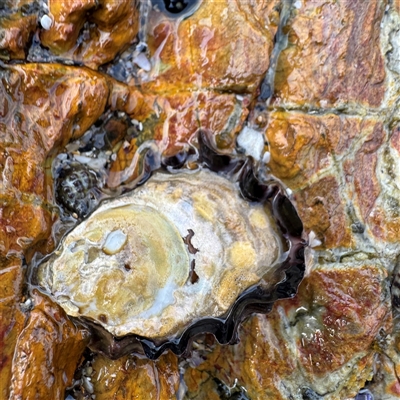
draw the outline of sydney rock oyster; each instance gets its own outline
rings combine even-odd
[[[194,172],[184,172],[174,175],[159,172],[153,175],[146,184],[126,195],[104,203],[84,221],[67,235],[56,252],[39,270],[39,281],[53,296],[69,315],[85,317],[101,325],[114,336],[133,334],[154,339],[176,335],[192,322],[205,317],[218,317],[226,313],[241,293],[246,289],[273,274],[275,265],[279,263],[283,252],[281,240],[273,219],[263,204],[248,202],[242,199],[235,183],[206,170]]]

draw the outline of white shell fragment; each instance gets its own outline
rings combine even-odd
[[[143,185],[127,195],[112,200],[101,205],[90,217],[79,225],[65,237],[58,251],[45,263],[40,266],[38,275],[40,284],[48,290],[69,315],[86,317],[97,322],[115,336],[123,336],[131,333],[151,338],[161,338],[177,334],[191,323],[205,317],[216,317],[225,314],[242,291],[263,279],[268,279],[268,273],[278,261],[282,253],[281,242],[269,213],[262,204],[252,204],[242,199],[235,184],[216,174],[205,170],[196,172],[184,172],[177,174],[156,173]],[[195,272],[196,280],[190,279]]]
[[[271,160],[271,153],[268,151],[267,150],[264,154],[262,159],[263,163],[268,164]]]
[[[51,28],[53,22],[51,18],[47,15],[46,14],[42,16],[40,20],[40,23],[43,28],[43,29],[48,30]]]
[[[254,129],[245,126],[239,134],[237,140],[238,145],[245,150],[246,155],[252,156],[255,160],[259,161],[261,159],[261,155],[265,145],[264,141],[264,137],[262,133]]]

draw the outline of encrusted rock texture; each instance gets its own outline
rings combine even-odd
[[[145,7],[132,0],[78,0],[64,1],[6,0],[0,11],[0,400],[63,399],[68,395],[78,399],[295,399],[354,399],[363,387],[380,400],[400,398],[400,314],[392,304],[391,287],[397,272],[400,249],[400,116],[397,105],[400,92],[400,4],[386,0],[261,0],[245,2],[237,0],[203,0],[195,14],[185,19],[169,19],[155,10],[150,10],[145,35],[153,68],[136,68],[121,80],[110,62],[134,49]],[[236,137],[247,123],[262,133],[265,145],[260,167],[277,178],[287,187],[309,236],[305,277],[295,298],[277,302],[269,315],[253,315],[240,327],[238,345],[221,346],[209,335],[197,339],[189,356],[181,359],[168,352],[155,362],[133,355],[114,360],[87,351],[90,332],[69,319],[60,307],[31,285],[31,260],[37,250],[46,255],[54,249],[55,241],[52,228],[59,219],[51,170],[52,159],[70,142],[81,138],[106,111],[126,116],[141,128],[139,135],[126,134],[119,145],[113,145],[106,183],[110,189],[136,181],[141,169],[138,155],[149,140],[156,144],[163,158],[187,150],[200,128],[219,152],[237,153]],[[273,76],[271,97],[260,109],[260,86],[265,76]],[[108,128],[120,137],[126,126],[112,119]],[[51,25],[43,29],[43,15],[50,17]],[[288,13],[287,21],[278,28],[284,13]]]

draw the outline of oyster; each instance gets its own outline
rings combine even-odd
[[[207,317],[218,317],[226,314],[237,298],[244,290],[257,283],[263,278],[277,283],[283,278],[277,276],[275,267],[280,263],[283,253],[282,243],[275,223],[265,205],[250,203],[241,198],[237,185],[225,178],[206,170],[182,172],[174,175],[159,172],[153,175],[147,183],[125,196],[106,202],[65,237],[58,251],[38,269],[39,283],[50,292],[69,315],[85,317],[101,325],[114,336],[123,336],[131,334],[153,339],[158,339],[177,335],[192,322]]]

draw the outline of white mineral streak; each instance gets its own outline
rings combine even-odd
[[[262,133],[258,131],[245,126],[240,133],[237,138],[237,142],[240,147],[245,150],[246,155],[252,156],[255,160],[259,161],[261,159],[261,155],[264,148],[264,137]]]
[[[320,246],[322,243],[316,236],[316,235],[314,231],[310,231],[309,236],[309,246],[313,248],[316,247]]]
[[[386,72],[387,88],[383,108],[393,109],[395,114],[397,113],[398,107],[398,95],[400,88],[400,32],[399,28],[400,20],[400,15],[393,9],[384,14],[381,25],[381,45],[382,51],[386,56]],[[389,111],[388,115],[391,115]]]
[[[107,158],[104,153],[105,152],[101,152],[97,158],[89,157],[84,155],[74,154],[74,159],[82,164],[86,164],[87,165],[91,168],[95,170],[99,170],[105,167],[107,163]]]
[[[243,290],[256,283],[263,277],[273,285],[272,272],[282,253],[280,240],[275,230],[275,225],[262,205],[250,204],[241,198],[235,184],[209,171],[179,173],[175,175],[158,173],[142,186],[127,195],[105,203],[88,218],[67,235],[60,248],[59,256],[55,255],[40,268],[39,281],[51,293],[69,315],[89,317],[101,324],[114,335],[121,336],[130,333],[156,338],[178,333],[192,321],[205,316],[219,316],[225,313]],[[194,284],[189,279],[193,264],[198,278]],[[195,234],[190,238],[191,247],[182,240],[188,236],[190,230]]]
[[[52,19],[47,15],[45,15],[47,14],[43,15],[40,21],[41,25],[44,28],[42,29],[48,30],[50,29],[53,23]]]

